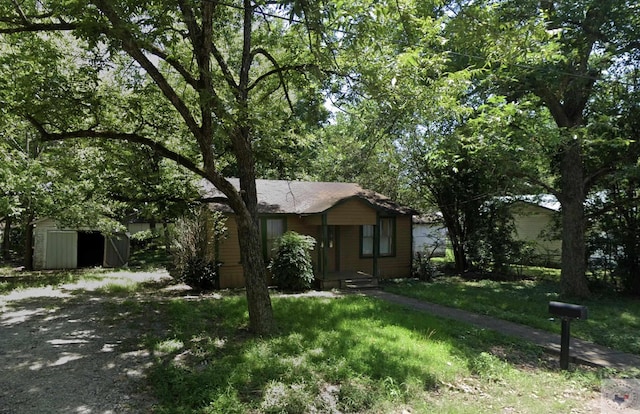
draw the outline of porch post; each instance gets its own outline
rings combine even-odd
[[[322,245],[321,243],[322,249],[322,275],[323,279],[326,279],[328,274],[328,250],[329,248],[328,233],[327,214],[326,212],[322,214]]]
[[[374,227],[373,255],[373,277],[378,277],[378,262],[380,239],[380,218],[378,213],[376,213],[376,224]]]

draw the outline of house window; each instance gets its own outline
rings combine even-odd
[[[273,249],[277,240],[285,232],[286,228],[286,222],[284,218],[266,218],[263,222],[263,245],[264,255],[267,260],[270,260],[274,254]]]
[[[381,218],[378,220],[379,226],[379,232],[378,255],[381,257],[395,255],[395,218],[391,217]],[[361,256],[366,257],[372,257],[374,254],[375,230],[375,226],[371,225],[363,225],[361,228]]]
[[[374,236],[374,225],[362,225],[361,228],[361,256],[373,256]]]

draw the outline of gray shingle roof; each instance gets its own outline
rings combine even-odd
[[[292,214],[305,215],[322,213],[345,200],[355,198],[360,199],[368,203],[374,208],[388,214],[417,214],[411,208],[398,204],[389,198],[373,191],[364,189],[357,184],[351,183],[325,182],[316,182],[258,179],[256,182],[260,214]],[[201,187],[205,198],[218,200],[224,195],[205,180],[201,180]],[[215,203],[214,208],[223,211],[230,211],[229,207],[222,203]],[[230,178],[229,180],[238,190],[240,181],[236,178]]]

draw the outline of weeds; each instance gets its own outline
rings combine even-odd
[[[433,400],[433,394],[465,392],[461,381],[472,381],[477,392],[496,396],[492,406],[512,406],[523,412],[535,412],[515,400],[508,390],[518,389],[555,400],[554,389],[569,381],[562,373],[538,369],[521,370],[491,351],[494,347],[528,349],[496,334],[409,311],[377,300],[353,296],[333,299],[274,297],[274,309],[280,325],[278,332],[269,338],[259,339],[245,334],[246,306],[243,297],[232,297],[194,302],[172,301],[162,309],[170,330],[146,345],[157,351],[157,364],[151,369],[150,382],[160,401],[158,412],[190,412],[199,413],[234,412],[297,413],[301,412],[354,413],[396,412],[400,406],[413,410],[446,412],[456,407],[455,412],[490,412],[475,399],[447,404]],[[560,399],[554,407],[560,411],[571,411],[592,389],[585,385],[577,391],[577,397]],[[550,412],[544,406],[525,399],[540,412]],[[523,352],[521,358],[537,357]],[[451,384],[451,391],[446,390],[445,384]]]

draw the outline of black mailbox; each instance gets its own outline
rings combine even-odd
[[[562,322],[561,335],[560,368],[564,370],[568,369],[569,365],[570,333],[570,322],[574,319],[587,319],[587,307],[579,305],[550,301],[548,307],[549,313],[557,317],[560,317]]]
[[[548,308],[549,313],[555,316],[563,318],[576,319],[587,319],[587,307],[579,305],[550,301]]]

